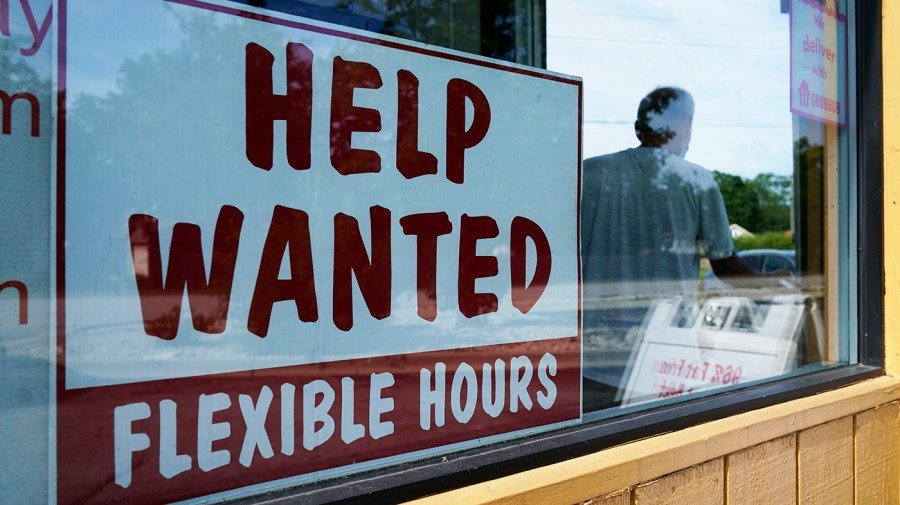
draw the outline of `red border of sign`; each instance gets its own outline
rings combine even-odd
[[[66,202],[67,22],[68,0],[59,0],[57,68],[56,223],[56,396],[57,478],[60,479],[60,467],[79,467],[82,461],[62,461],[63,453],[82,443],[82,440],[64,440],[60,437],[61,427],[73,420],[73,414],[83,413],[83,405],[72,407],[68,405],[100,400],[107,396],[116,397],[115,390],[146,389],[150,384],[191,385],[204,380],[247,380],[259,374],[276,374],[283,370],[315,367],[319,364],[181,378],[67,391],[65,386],[66,326]],[[451,358],[495,351],[502,353],[534,351],[533,347],[564,349],[578,348],[575,354],[580,358],[582,299],[581,293],[580,212],[582,179],[581,175],[583,103],[583,86],[580,80],[549,74],[501,63],[365,36],[292,20],[279,18],[197,0],[162,0],[169,2],[278,25],[445,59],[573,85],[578,88],[578,153],[576,207],[577,224],[578,302],[578,336],[550,340],[401,355],[417,359],[424,359],[439,352]],[[270,472],[271,478],[231,481],[217,488],[193,489],[189,492],[170,494],[164,499],[180,500],[292,476]],[[57,499],[63,504],[73,496],[63,496],[64,491],[82,483],[66,483],[57,480]],[[78,500],[103,500],[103,489],[81,489],[86,492]],[[580,414],[580,362],[577,382],[579,405],[574,417],[567,413],[561,419],[551,419],[551,423],[574,419]],[[476,430],[449,442],[470,440],[490,435]],[[390,360],[397,356],[370,358],[369,361]],[[502,433],[508,433],[522,428],[513,427]],[[105,488],[113,486],[112,482],[105,482]],[[424,447],[411,447],[410,450],[420,450]]]
[[[67,105],[66,87],[67,23],[66,25],[67,0],[58,0],[58,22],[57,81],[57,128],[56,161],[57,165],[56,196],[56,299],[57,316],[56,326],[57,345],[56,361],[57,405],[65,389],[65,322],[66,318],[65,305],[65,252],[66,232],[65,228],[66,204],[66,118]]]

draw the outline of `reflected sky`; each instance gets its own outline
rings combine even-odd
[[[736,0],[703,0],[675,3],[659,0],[639,0],[627,3],[604,1],[552,0],[547,3],[547,55],[548,69],[584,78],[584,158],[614,152],[637,144],[632,128],[637,102],[650,90],[659,85],[677,85],[690,91],[696,99],[697,108],[692,145],[686,158],[709,169],[749,177],[765,171],[788,176],[791,172],[791,115],[789,109],[789,15],[780,13],[780,2],[740,2]],[[79,10],[96,24],[87,33],[96,40],[96,53],[80,53],[96,72],[69,75],[70,83],[77,80],[81,89],[89,88],[101,96],[117,88],[116,70],[127,60],[136,60],[146,49],[134,27],[154,27],[154,50],[172,50],[185,42],[171,5],[147,1],[127,10],[120,22],[111,25],[102,18],[103,4],[90,2],[79,6]],[[72,67],[86,68],[74,60]]]
[[[749,177],[765,171],[787,176],[792,173],[792,121],[789,106],[789,15],[780,13],[780,1],[746,2],[735,0],[705,0],[674,2],[663,0],[638,0],[626,2],[583,0],[551,0],[547,2],[547,62],[550,70],[579,75],[584,79],[584,158],[609,153],[638,145],[632,127],[639,100],[657,85],[674,85],[688,90],[695,98],[696,108],[692,142],[686,159],[709,169]]]
[[[67,377],[79,386],[241,369],[246,362],[253,368],[356,357],[577,335],[576,203],[577,199],[577,88],[572,81],[541,79],[234,16],[216,14],[175,3],[103,1],[103,9],[68,12],[68,95],[72,98],[66,115],[66,213]],[[182,305],[180,334],[170,342],[151,337],[134,324],[141,316],[128,233],[130,215],[147,214],[158,219],[163,258],[167,258],[173,223],[186,222],[201,226],[205,265],[209,266],[216,218],[222,205],[235,206],[245,214],[225,333],[209,335],[192,330],[187,304]],[[287,165],[284,123],[274,124],[274,167],[264,171],[252,165],[245,152],[245,56],[247,43],[261,44],[283,62],[286,40],[307,45],[312,53],[311,168],[298,171]],[[392,313],[382,321],[369,316],[359,292],[354,288],[355,321],[350,331],[338,331],[332,323],[333,218],[340,212],[359,219],[362,238],[368,244],[369,208],[375,204],[391,210]],[[248,332],[247,317],[275,205],[309,212],[319,320],[301,325],[293,302],[275,303],[266,339]],[[383,130],[354,132],[353,147],[380,153],[382,171],[344,176],[333,169],[328,150],[332,61],[339,56],[345,60],[374,62],[385,82],[379,89],[358,89],[353,104],[380,110]],[[480,144],[466,153],[465,185],[447,179],[445,126],[448,81],[465,78],[481,88],[491,103],[491,129]],[[547,291],[526,316],[510,302],[510,223],[517,214],[541,224],[555,253]],[[479,243],[479,255],[497,254],[499,274],[479,277],[475,291],[498,294],[498,311],[471,319],[456,310],[462,215],[494,217],[500,228],[499,237]],[[432,323],[416,316],[416,243],[397,223],[403,216],[439,210],[449,213],[454,234],[438,241],[437,317]],[[439,173],[407,180],[397,169],[398,68],[419,75],[420,148],[436,155]],[[103,31],[109,20],[131,25],[126,34]],[[285,83],[285,64],[272,65],[273,83]],[[503,201],[546,202],[539,206],[507,205]],[[289,272],[282,254],[281,279]]]

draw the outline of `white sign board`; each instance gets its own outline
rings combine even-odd
[[[97,492],[91,499],[136,502],[174,501],[298,476],[321,477],[400,455],[574,420],[580,417],[580,320],[578,236],[581,83],[579,79],[296,18],[279,16],[228,2],[120,0],[69,1],[61,5],[59,88],[67,91],[58,131],[57,204],[59,296],[58,473],[60,503],[82,502],[84,488]]]
[[[656,303],[647,315],[622,385],[622,405],[627,406],[729,386],[781,375],[791,370],[795,362],[799,337],[807,312],[806,297],[802,295],[782,295],[766,306],[765,313],[746,298],[714,298],[699,306],[679,298],[662,300]]]

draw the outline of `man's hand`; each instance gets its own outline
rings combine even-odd
[[[749,288],[772,287],[789,287],[793,285],[793,281],[790,271],[783,269],[766,274],[762,274],[753,269],[748,263],[734,253],[730,257],[718,259],[710,259],[710,264],[715,275],[721,280],[735,287]]]

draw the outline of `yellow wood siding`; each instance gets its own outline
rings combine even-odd
[[[797,438],[798,455],[797,459],[799,504],[803,505],[836,504],[852,504],[854,494],[854,425],[852,415],[799,432]]]
[[[726,503],[737,503],[749,505],[768,505],[776,503],[786,505],[796,504],[797,475],[796,440],[794,435],[789,435],[734,453],[726,458],[727,481],[726,488]]]
[[[900,404],[894,403],[860,413],[856,417],[855,451],[856,455],[856,503],[863,505],[900,505],[900,439]]]
[[[885,314],[885,366],[888,373],[894,375],[900,375],[900,304],[900,236],[895,225],[900,221],[900,139],[900,3],[895,0],[883,0],[883,53],[883,90],[884,98],[883,121],[884,177],[884,232]]]
[[[724,485],[725,481],[724,458],[720,458],[639,486],[634,491],[634,505],[724,505]]]
[[[900,378],[882,377],[824,393],[612,448],[592,454],[418,500],[418,504],[433,503],[474,505],[480,503],[505,504],[575,504],[635,487],[700,464],[731,456],[729,464],[740,460],[739,453],[777,439],[796,439],[792,470],[773,475],[767,485],[784,489],[782,481],[793,484],[790,501],[777,500],[766,503],[795,503],[798,496],[799,468],[804,464],[797,461],[803,451],[799,444],[806,442],[812,452],[815,439],[823,434],[805,430],[826,430],[835,428],[819,426],[834,421],[853,422],[854,418],[862,418],[868,428],[862,432],[857,421],[855,449],[849,456],[850,462],[859,457],[860,441],[874,445],[896,457],[898,449],[889,449],[900,428],[892,436],[887,429],[874,430],[869,417],[880,410],[883,417],[886,408],[896,413],[896,405],[883,407],[900,399]],[[895,472],[881,477],[883,481],[897,480],[896,468],[882,467],[882,471]],[[857,476],[857,493],[868,481]],[[732,493],[732,500],[724,503],[743,503]],[[731,479],[731,469],[726,469],[726,483]],[[803,470],[814,474],[817,470],[807,467]],[[865,501],[857,501],[857,505],[870,505]],[[872,467],[870,471],[878,474],[878,468]]]

